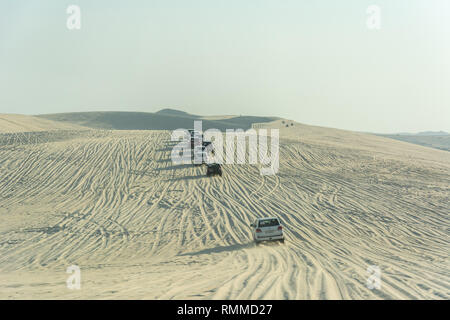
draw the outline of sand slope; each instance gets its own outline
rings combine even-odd
[[[0,298],[31,298],[236,299],[341,299],[368,298],[381,299],[450,298],[449,241],[450,153],[374,136],[296,124],[288,129],[277,121],[260,126],[281,128],[280,170],[277,176],[259,176],[259,166],[243,165],[225,166],[223,178],[205,178],[205,168],[188,165],[173,165],[170,160],[170,131],[72,131],[59,140],[29,140],[0,145]],[[283,220],[287,239],[285,245],[271,244],[253,247],[249,225],[254,218],[276,214]],[[73,264],[80,266],[82,274],[82,290],[66,289],[66,267]],[[378,265],[382,271],[382,289],[370,291],[366,286],[368,265]]]
[[[10,133],[33,132],[38,132],[54,130],[82,130],[83,128],[79,125],[68,123],[64,123],[60,122],[32,116],[11,114],[0,114],[0,133]]]

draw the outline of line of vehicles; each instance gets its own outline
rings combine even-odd
[[[207,168],[206,174],[208,177],[216,175],[222,176],[222,169],[220,164],[210,161],[215,153],[213,145],[210,141],[204,141],[202,132],[199,132],[189,128],[190,139],[191,143],[192,157],[194,161],[194,165],[198,166],[206,164]]]
[[[198,165],[207,164],[207,170],[206,175],[209,177],[215,175],[222,176],[222,169],[220,164],[209,161],[210,157],[214,155],[214,149],[212,143],[209,141],[203,141],[203,134],[190,128],[189,130],[191,145],[192,155],[194,159],[194,165]],[[264,241],[277,241],[284,243],[283,227],[278,217],[274,217],[257,218],[250,226],[252,230],[253,239],[256,245],[257,245]]]

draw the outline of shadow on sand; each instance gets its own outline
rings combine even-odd
[[[167,159],[160,159],[155,161],[155,162],[160,163],[171,162],[171,159],[169,158],[165,158]]]
[[[168,147],[164,148],[162,148],[156,149],[157,152],[161,152],[170,151],[174,148]]]
[[[192,167],[192,164],[178,164],[180,165],[175,165],[161,168],[157,168],[154,170],[158,171],[162,171],[175,170],[182,169],[190,167]]]
[[[180,254],[178,255],[182,256],[194,256],[198,255],[215,253],[228,252],[240,250],[244,249],[253,248],[255,244],[251,243],[246,243],[248,244],[236,244],[228,246],[221,246],[213,248],[210,248],[202,250],[196,252],[192,252]]]
[[[208,178],[206,175],[198,175],[194,176],[186,176],[178,177],[170,179],[165,180],[167,181],[174,181],[191,180],[195,180],[199,179]]]

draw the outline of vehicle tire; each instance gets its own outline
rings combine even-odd
[[[208,171],[206,175],[207,177],[211,177],[209,176],[211,175]]]
[[[279,240],[281,244],[284,244],[284,239],[280,239],[282,240]]]

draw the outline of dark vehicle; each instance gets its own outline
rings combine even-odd
[[[202,144],[203,148],[208,152],[209,152],[213,155],[215,155],[215,153],[213,145],[211,142],[212,141],[203,141]]]
[[[204,147],[200,148],[202,149],[197,148],[193,150],[195,151],[192,154],[192,159],[194,163],[194,166],[199,166],[207,163],[208,161],[208,152],[206,148]]]
[[[191,135],[190,139],[191,141],[191,149],[193,149],[197,146],[203,145],[202,144],[203,139],[203,135],[201,132],[195,131],[191,131],[191,129],[189,129],[189,131]]]
[[[215,163],[213,164],[207,164],[207,172],[206,174],[208,177],[213,175],[217,175],[222,176],[222,170],[220,164]]]

